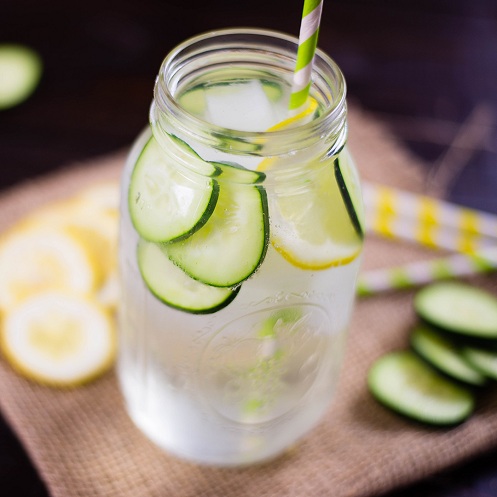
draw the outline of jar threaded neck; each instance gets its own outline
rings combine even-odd
[[[317,50],[313,67],[313,87],[323,109],[322,115],[311,121],[291,128],[274,131],[243,131],[225,128],[205,121],[189,113],[177,101],[178,94],[192,75],[223,65],[231,68],[235,74],[241,63],[267,72],[276,71],[291,80],[298,43],[297,39],[281,33],[254,29],[229,29],[201,35],[186,41],[171,52],[163,62],[154,88],[154,100],[150,112],[150,119],[155,136],[160,141],[164,135],[171,134],[221,150],[229,143],[229,154],[236,155],[277,156],[287,154],[290,149],[296,151],[324,144],[331,150],[340,149],[346,141],[346,84],[340,69],[323,51]]]

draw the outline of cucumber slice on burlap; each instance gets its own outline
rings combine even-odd
[[[415,420],[432,425],[452,425],[464,421],[473,411],[475,402],[474,397],[470,390],[442,376],[429,366],[413,352],[405,350],[392,352],[381,357],[375,361],[368,373],[368,387],[375,398],[384,405],[394,411]]]
[[[435,326],[464,338],[475,339],[493,340],[497,339],[497,298],[488,292],[464,283],[448,281],[428,285],[417,293],[414,300],[414,306],[417,313],[423,320]]]
[[[474,347],[462,347],[461,352],[463,356],[472,367],[490,379],[497,380],[497,350],[493,349],[485,349]]]
[[[460,349],[450,340],[435,330],[425,325],[421,325],[414,328],[410,336],[411,345],[418,354],[436,368],[442,372],[457,380],[465,382],[474,385],[483,385],[486,381],[485,376],[472,367],[464,357]]]

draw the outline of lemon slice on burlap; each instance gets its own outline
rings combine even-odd
[[[0,309],[7,310],[23,300],[35,294],[50,290],[63,290],[80,294],[88,294],[94,291],[101,283],[102,277],[98,264],[95,259],[94,253],[86,247],[85,243],[78,234],[62,229],[58,230],[46,229],[23,225],[8,232],[0,242]]]
[[[116,340],[113,322],[105,310],[94,301],[83,297],[60,292],[46,292],[29,298],[5,314],[0,337],[0,343],[3,354],[15,369],[26,377],[46,385],[62,387],[74,386],[87,382],[107,370],[113,364],[116,348]]]
[[[362,240],[352,223],[338,186],[335,175],[333,162],[328,160],[311,168],[309,172],[298,180],[275,187],[275,193],[272,197],[270,208],[272,223],[272,245],[291,263],[299,268],[318,270],[349,263],[357,257],[361,250]]]
[[[98,183],[88,187],[81,191],[77,197],[85,203],[92,205],[102,211],[110,213],[117,216],[119,208],[120,195],[118,182],[113,181],[107,181]]]
[[[104,273],[116,259],[117,249],[118,216],[109,209],[93,203],[91,199],[83,197],[77,197],[69,200],[53,203],[29,216],[26,220],[25,224],[43,228],[66,228],[79,233],[84,243],[98,254],[98,258],[101,262]]]
[[[115,200],[112,196],[114,189],[112,184],[102,184],[85,190],[79,195],[68,200],[53,203],[32,214],[24,221],[25,225],[44,230],[64,230],[76,236],[88,252],[92,254],[92,258],[101,277],[101,284],[96,290],[97,295],[102,295],[101,302],[110,307],[116,307],[118,294],[115,283],[117,270],[118,212],[115,206]]]

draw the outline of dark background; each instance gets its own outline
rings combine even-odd
[[[0,113],[0,188],[5,189],[33,176],[42,175],[75,161],[90,158],[128,146],[146,123],[155,75],[164,56],[176,44],[190,36],[216,28],[242,26],[268,28],[298,34],[303,0],[219,0],[201,1],[137,0],[68,2],[60,0],[0,0],[0,42],[24,43],[38,50],[44,61],[43,78],[34,95],[22,105]],[[497,0],[325,0],[319,45],[338,62],[346,76],[350,101],[359,105],[387,126],[414,153],[426,162],[426,193],[447,189],[449,200],[497,213]],[[487,455],[396,494],[408,496],[485,497],[497,495],[497,453]],[[19,443],[6,424],[0,420],[0,496],[46,497],[47,493]]]

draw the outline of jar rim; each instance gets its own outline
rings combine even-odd
[[[295,149],[305,148],[312,139],[319,140],[330,133],[334,128],[341,129],[345,126],[346,110],[346,84],[343,74],[336,62],[320,49],[316,49],[312,71],[314,84],[317,77],[321,84],[327,84],[330,95],[322,114],[312,121],[281,129],[261,131],[245,131],[219,126],[204,120],[190,113],[179,104],[171,88],[170,82],[175,72],[185,67],[189,63],[183,60],[187,55],[201,54],[208,49],[209,44],[218,41],[218,47],[235,48],[237,38],[241,44],[250,38],[252,42],[260,44],[264,41],[267,50],[273,49],[276,55],[277,43],[280,50],[285,50],[295,64],[299,39],[291,35],[277,31],[264,29],[240,27],[215,30],[199,34],[184,41],[171,50],[162,63],[156,81],[154,91],[154,103],[151,108],[150,117],[152,125],[160,124],[160,113],[165,111],[174,122],[174,127],[187,135],[213,146],[211,137],[230,139],[231,146],[230,153],[237,153],[236,143],[244,144],[242,153],[247,153],[246,143],[264,144],[267,153],[277,153],[280,148],[288,149],[288,143],[292,143]],[[335,81],[334,93],[331,92],[331,78]],[[250,51],[250,45],[245,49]],[[294,50],[288,50],[291,45]],[[267,145],[271,150],[267,151]],[[287,45],[286,50],[283,44]]]

